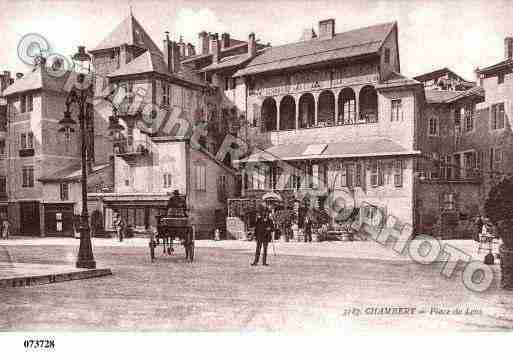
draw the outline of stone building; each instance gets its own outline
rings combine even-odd
[[[7,102],[2,95],[3,91],[15,81],[12,79],[9,71],[4,71],[0,76],[0,218],[7,218],[8,200],[7,179],[8,175],[7,170],[8,157],[7,138],[8,119],[7,114]]]
[[[212,133],[208,113],[212,103],[216,102],[215,90],[188,68],[182,66],[182,61],[196,53],[192,44],[172,41],[166,33],[163,43],[163,52],[159,49],[134,17],[130,15],[92,51],[97,80],[96,93],[107,94],[114,89],[114,99],[120,97],[120,101],[113,101],[124,129],[118,138],[106,145],[101,145],[103,155],[113,157],[114,184],[111,192],[90,193],[90,197],[97,209],[103,213],[105,230],[112,230],[112,214],[117,211],[135,232],[144,231],[155,224],[155,216],[164,213],[171,192],[176,189],[187,196],[188,206],[198,238],[212,235],[215,228],[223,225],[226,211],[226,198],[235,194],[235,172],[215,158],[207,149],[213,148]],[[95,105],[95,123],[100,123],[102,135],[109,132],[108,119],[112,112],[112,104],[105,101]],[[100,138],[95,145],[104,141]]]
[[[415,158],[420,155],[417,130],[421,122],[424,91],[421,83],[401,75],[396,23],[381,24],[342,33],[335,33],[335,19],[320,21],[318,33],[299,42],[264,49],[233,75],[245,89],[239,90],[247,93],[246,103],[248,143],[252,153],[238,162],[244,165],[244,197],[261,196],[265,190],[284,194],[315,190],[319,193],[319,207],[323,207],[323,198],[331,194],[343,197],[349,192],[357,207],[366,202],[380,209],[384,215],[394,215],[403,223],[414,224]]]
[[[65,134],[60,132],[59,121],[63,115],[67,94],[66,85],[76,74],[67,72],[57,77],[47,65],[43,58],[28,74],[18,74],[16,81],[4,90],[3,95],[7,102],[7,125],[6,150],[7,158],[1,167],[7,174],[8,216],[11,223],[12,232],[27,235],[73,235],[73,215],[81,212],[81,201],[78,195],[80,186],[76,179],[76,172],[80,162],[80,138],[77,132]],[[94,187],[96,178],[109,181],[109,176],[92,176],[89,185]],[[107,170],[108,164],[100,168],[94,167],[93,172]],[[89,149],[93,143],[88,143]]]

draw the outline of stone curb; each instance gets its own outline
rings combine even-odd
[[[24,276],[9,278],[4,278],[0,279],[0,288],[17,287],[22,287],[55,283],[74,280],[79,280],[112,275],[111,269],[105,268],[107,269],[87,269],[79,271],[64,273],[51,274],[28,276]]]

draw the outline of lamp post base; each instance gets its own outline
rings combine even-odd
[[[96,263],[94,259],[87,259],[83,260],[77,260],[76,264],[76,268],[95,269],[96,267]]]

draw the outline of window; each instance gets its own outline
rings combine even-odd
[[[67,183],[60,183],[60,198],[62,201],[66,201],[69,200],[69,184]]]
[[[33,149],[33,133],[31,132],[27,132],[29,133],[21,133],[20,136],[20,145],[21,149]]]
[[[378,186],[378,161],[372,161],[371,166],[371,172],[370,177],[371,185],[374,186]]]
[[[357,163],[356,165],[355,176],[355,186],[358,187],[362,187],[362,165],[361,163]]]
[[[466,178],[470,178],[474,177],[476,165],[476,153],[474,152],[468,152],[464,154],[465,170],[465,176]]]
[[[429,121],[429,136],[439,136],[439,119],[437,118],[430,118]]]
[[[456,203],[455,194],[453,193],[445,193],[443,196],[443,202],[442,206],[444,210],[455,210],[456,208]]]
[[[505,74],[503,73],[499,73],[498,76],[498,84],[503,84],[504,82]]]
[[[5,153],[5,146],[6,148],[5,140],[3,139],[1,140],[0,141],[0,155],[4,155]]]
[[[465,129],[468,133],[468,131],[472,131],[474,128],[473,118],[474,112],[474,108],[473,104],[467,104],[465,107]]]
[[[169,106],[170,104],[170,88],[169,84],[168,84],[163,81],[162,82],[162,101],[161,105],[164,106]]]
[[[27,98],[26,102],[27,108],[27,112],[29,112],[33,111],[33,95],[31,94],[27,94]]]
[[[437,153],[431,153],[430,159],[431,161],[430,166],[431,170],[430,175],[430,179],[431,179],[435,180],[440,178],[440,167],[439,154]]]
[[[163,176],[163,188],[168,188],[172,187],[173,183],[172,182],[172,174],[170,173],[164,173]]]
[[[504,127],[504,103],[500,103],[492,105],[491,110],[491,124],[492,130],[505,128]]]
[[[390,62],[390,50],[389,48],[385,48],[384,59],[385,64],[389,64]]]
[[[195,170],[196,186],[196,190],[199,191],[206,191],[206,166],[204,165],[196,165]]]
[[[22,167],[22,187],[34,187],[34,169],[32,166]]]
[[[26,97],[27,96],[24,95],[20,96],[20,111],[21,113],[25,113],[26,111]]]
[[[378,161],[378,185],[380,186],[384,185],[384,174],[383,163],[384,162]]]
[[[346,172],[346,177],[347,187],[352,188],[353,186],[353,179],[354,165],[352,164],[346,164],[345,168]]]
[[[444,165],[445,163],[445,171],[446,171],[445,175],[447,180],[450,180],[452,177],[452,158],[450,155],[446,155],[448,156],[445,156]]]
[[[218,199],[219,201],[223,201],[226,199],[227,193],[227,177],[223,175],[220,175],[218,179],[218,193],[217,191]]]
[[[402,103],[401,99],[393,99],[391,102],[391,121],[394,122],[394,121],[397,122],[402,120]]]
[[[0,196],[5,197],[5,196],[7,192],[6,177],[4,176],[0,176]]]
[[[341,187],[346,187],[347,185],[347,174],[346,167],[341,165],[339,168],[340,168],[339,178],[340,176],[339,185]]]
[[[403,183],[403,164],[402,160],[396,160],[394,163],[394,186],[397,187],[402,187]]]
[[[319,165],[315,164],[311,166],[311,188],[313,188],[315,189],[319,187],[319,177],[320,173],[319,169]]]

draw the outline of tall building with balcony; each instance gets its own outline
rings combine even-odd
[[[212,236],[214,229],[225,224],[226,198],[234,195],[235,171],[218,160],[209,152],[212,137],[209,126],[205,126],[212,118],[206,114],[216,101],[215,90],[191,69],[182,65],[182,60],[194,55],[194,48],[188,43],[172,41],[166,33],[163,43],[163,52],[158,48],[134,16],[130,15],[92,51],[94,67],[96,71],[96,94],[107,94],[114,91],[111,101],[117,109],[124,130],[108,145],[97,146],[103,139],[95,139],[95,149],[101,148],[102,155],[113,157],[114,184],[112,190],[101,193],[90,193],[89,197],[98,209],[103,213],[105,229],[112,230],[113,213],[118,213],[135,232],[143,232],[155,224],[155,217],[165,212],[168,199],[173,189],[187,195],[188,206],[197,237]],[[101,126],[103,135],[108,134],[108,119],[113,113],[112,104],[107,101],[100,101],[95,107],[95,125]]]
[[[7,107],[7,102],[3,96],[3,92],[7,87],[13,83],[14,79],[12,79],[9,71],[4,71],[0,76],[0,218],[7,218],[8,203],[7,179],[8,175],[7,166],[8,162],[7,133],[8,124]]]
[[[267,48],[260,52],[233,75],[245,87],[239,91],[247,91],[246,101],[248,142],[252,153],[239,161],[244,167],[244,197],[261,197],[264,192],[273,191],[292,198],[302,191],[316,191],[320,192],[318,207],[324,207],[323,199],[330,193],[345,198],[345,194],[351,193],[357,207],[365,203],[381,210],[384,215],[393,215],[403,223],[414,224],[414,202],[416,157],[420,155],[417,130],[421,121],[424,91],[421,83],[401,75],[397,23],[387,23],[340,33],[335,32],[335,19],[319,21],[318,33],[311,31],[300,42]]]
[[[67,94],[66,85],[74,73],[66,72],[58,77],[43,59],[27,74],[18,74],[16,80],[2,92],[7,104],[7,123],[6,152],[5,170],[7,174],[8,214],[12,232],[25,235],[73,235],[73,216],[81,212],[80,187],[77,172],[80,162],[80,138],[77,131],[66,135],[60,132],[59,121],[63,115]],[[95,182],[95,176],[91,175],[90,185]],[[99,169],[93,166],[92,173]]]

